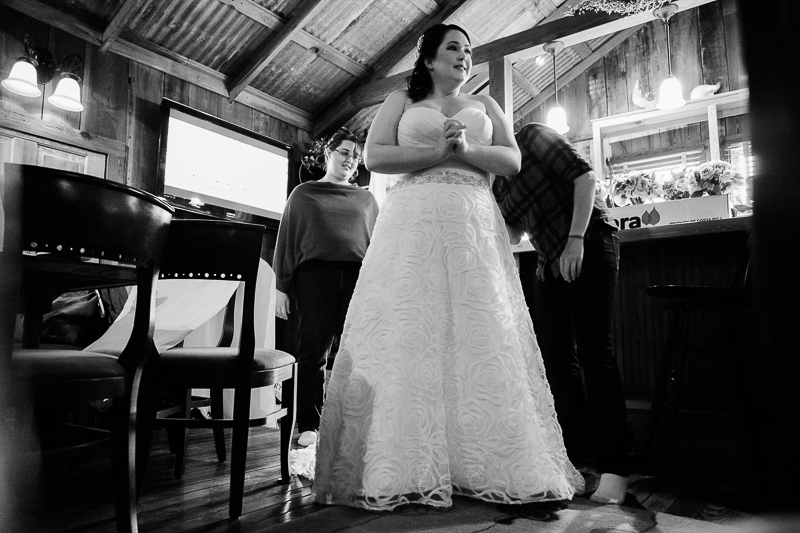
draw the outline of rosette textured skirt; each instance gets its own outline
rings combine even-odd
[[[445,172],[402,181],[389,194],[380,212],[349,308],[322,415],[313,488],[317,502],[386,510],[409,503],[449,507],[453,493],[493,502],[516,503],[571,498],[576,490],[583,490],[583,479],[567,458],[550,391],[503,221],[485,178]]]

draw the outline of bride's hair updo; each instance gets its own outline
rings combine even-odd
[[[469,44],[471,42],[468,35],[464,29],[456,25],[450,24],[437,24],[427,29],[422,35],[417,42],[416,51],[416,58],[412,73],[407,79],[408,93],[413,103],[422,100],[433,89],[433,81],[429,71],[425,64],[425,60],[435,58],[437,51],[443,40],[446,33],[451,30],[455,30],[464,34]]]

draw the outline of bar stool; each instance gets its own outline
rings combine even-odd
[[[746,377],[747,411],[751,424],[761,424],[761,429],[755,431],[753,425],[747,425],[745,432],[747,439],[761,440],[752,444],[765,450],[764,443],[769,442],[765,402],[764,372],[752,333],[744,314],[753,304],[753,290],[751,286],[751,268],[750,242],[748,250],[740,262],[732,283],[727,286],[654,285],[646,288],[648,296],[664,299],[663,308],[672,314],[664,351],[663,362],[657,379],[643,448],[646,456],[651,456],[656,432],[663,416],[665,425],[664,438],[660,440],[660,451],[654,459],[656,478],[663,481],[666,477],[673,449],[679,406],[679,399],[684,367],[689,355],[693,353],[719,352],[734,355],[742,374]],[[709,310],[725,315],[727,322],[741,335],[741,342],[734,346],[719,346],[699,349],[689,344],[689,325],[692,321],[693,313],[698,310]]]

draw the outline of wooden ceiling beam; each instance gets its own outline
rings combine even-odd
[[[113,42],[121,33],[134,14],[142,4],[144,0],[124,0],[124,1],[111,20],[104,31],[101,37],[100,51],[107,52]]]
[[[256,56],[234,79],[231,84],[228,98],[231,103],[266,66],[284,48],[291,42],[295,34],[299,32],[307,21],[314,16],[327,4],[329,0],[305,0],[284,27],[280,29],[277,33]]]
[[[444,22],[458,11],[468,0],[450,0],[443,8],[406,33],[404,37],[385,55],[376,62],[374,72],[361,83],[367,83],[376,82],[386,77],[398,63],[415,50],[417,41],[422,31],[435,24]],[[332,129],[345,123],[358,113],[360,108],[355,106],[349,99],[352,91],[348,91],[339,97],[335,103],[330,106],[328,111],[318,119],[314,128],[314,136],[318,137],[326,134]]]
[[[614,35],[599,47],[557,79],[560,87],[562,87],[573,80],[587,69],[641,29],[642,25],[626,29],[619,32]],[[554,94],[554,84],[551,83],[536,96],[524,104],[514,114],[514,121],[515,123],[544,102]]]
[[[562,18],[566,12],[579,4],[582,0],[566,0],[560,7],[554,8],[553,4],[549,2],[546,3],[554,10],[540,21],[537,26],[543,25]],[[488,73],[484,75],[474,76],[464,88],[463,91],[471,94],[476,94],[482,90],[489,82]],[[537,96],[541,91],[521,73],[516,69],[513,70],[518,74],[513,78],[515,83],[529,94],[532,98]],[[539,9],[543,7],[540,2]]]
[[[458,10],[470,0],[450,0],[441,10],[431,15],[422,22],[416,25],[415,28],[405,33],[405,36],[397,43],[393,47],[388,53],[375,62],[375,68],[373,74],[367,79],[362,83],[369,83],[383,78],[389,75],[393,68],[411,53],[415,51],[417,41],[422,32],[429,27],[439,23],[444,23],[458,11]]]
[[[111,42],[109,51],[216,93],[227,97],[229,77],[208,67],[187,59],[181,63],[122,39],[117,38]],[[2,0],[4,4],[37,20],[75,36],[97,46],[101,45],[102,33],[78,18],[66,14],[38,0]],[[247,88],[236,100],[264,113],[306,130],[312,130],[312,116],[306,112],[252,88]]]
[[[370,75],[372,70],[304,30],[299,30],[292,38],[296,43],[310,50],[326,60],[359,78]],[[261,25],[273,30],[278,31],[288,23],[282,18],[252,0],[216,0],[222,4],[227,5]]]
[[[650,11],[641,14],[624,17],[606,14],[586,14],[573,17],[565,17],[546,24],[539,25],[519,33],[493,41],[473,49],[473,66],[501,57],[508,57],[512,62],[525,58],[544,54],[543,45],[548,41],[561,40],[566,46],[570,46],[651,22],[655,19]],[[383,101],[389,93],[404,86],[404,81],[411,71],[405,71],[375,82],[359,86],[349,92],[348,96],[352,105],[359,109],[372,106]],[[678,8],[682,12],[717,0],[682,0]]]
[[[539,9],[549,6],[552,10],[549,15],[545,16],[537,25],[545,24],[561,18],[568,11],[584,0],[567,0],[557,8],[548,0],[543,1],[538,4]],[[528,78],[512,65],[512,76],[515,85],[527,93],[533,98],[541,92]],[[476,94],[482,91],[485,86],[489,84],[489,73],[487,72],[475,75],[473,71],[473,76],[464,87],[463,91],[470,94]]]

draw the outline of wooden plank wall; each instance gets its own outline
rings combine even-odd
[[[615,350],[629,401],[647,401],[652,396],[670,316],[644,292],[647,286],[659,283],[729,285],[745,247],[746,233],[738,232],[624,244],[621,251],[620,278],[615,302],[614,337]],[[567,135],[581,154],[591,162],[591,120],[637,110],[632,100],[633,87],[638,78],[644,92],[655,91],[667,73],[666,36],[663,23],[654,20],[569,83],[560,88],[559,101],[566,110],[571,128]],[[681,80],[686,99],[695,85],[721,83],[720,93],[747,87],[736,0],[719,0],[675,15],[670,24],[673,73]],[[741,396],[741,371],[732,356],[700,352],[688,361],[683,389],[684,399],[696,405],[735,403]],[[695,124],[651,137],[622,142],[614,147],[624,153],[661,152],[685,146],[702,145],[708,138],[707,126]],[[699,311],[690,331],[692,342],[701,346],[723,345],[737,335],[720,316]],[[747,134],[747,115],[722,120],[719,138],[740,139]],[[527,297],[532,299],[536,254],[527,253],[520,256],[520,270]],[[555,99],[551,98],[517,123],[517,128],[530,121],[543,122]]]
[[[162,97],[169,98],[290,145],[295,159],[290,166],[290,177],[296,179],[303,145],[312,138],[309,132],[236,102],[230,105],[225,98],[193,84],[111,53],[104,53],[96,46],[0,5],[0,79],[5,79],[17,57],[23,55],[25,33],[30,34],[36,45],[56,52],[57,58],[72,52],[84,56],[84,66],[76,73],[81,77],[82,97],[85,109],[82,113],[67,112],[54,107],[45,99],[54,91],[55,83],[48,83],[41,98],[33,99],[20,97],[5,90],[0,91],[0,111],[14,117],[15,123],[24,123],[28,133],[51,139],[56,134],[81,140],[85,148],[95,145],[101,153],[109,145],[122,147],[121,153],[114,153],[107,162],[106,178],[151,192],[158,190],[156,170],[157,166],[159,135],[159,107]],[[292,341],[290,326],[278,320],[276,335],[277,346],[286,350]],[[277,233],[277,223],[267,229],[263,257],[271,264]]]
[[[24,53],[23,39],[27,32],[37,46],[51,49],[59,59],[70,53],[79,53],[84,59],[84,65],[77,73],[82,79],[81,83],[85,110],[81,113],[67,112],[54,107],[46,99],[55,88],[55,82],[47,83],[42,97],[34,99],[20,97],[6,90],[0,91],[0,109],[21,118],[34,128],[39,127],[42,136],[48,137],[47,125],[79,134],[84,139],[107,139],[125,144],[128,151],[124,161],[110,161],[107,177],[152,192],[156,190],[156,168],[158,145],[158,111],[162,97],[168,97],[290,145],[294,148],[294,157],[299,160],[301,148],[311,138],[308,132],[239,103],[229,104],[224,97],[111,53],[103,53],[95,46],[4,6],[0,7],[0,77],[5,79],[18,56]],[[296,174],[296,164],[291,172]]]
[[[646,287],[657,284],[715,285],[725,286],[730,284],[745,253],[748,233],[736,232],[691,236],[623,244],[621,248],[619,280],[614,305],[614,322],[613,341],[619,367],[622,373],[626,396],[629,400],[646,402],[651,399],[661,361],[671,314],[663,309],[661,301],[647,296]],[[743,369],[733,354],[715,353],[707,348],[741,345],[740,333],[722,313],[702,310],[694,312],[689,329],[690,344],[700,349],[688,358],[682,388],[682,399],[693,406],[734,408],[741,405],[745,388]],[[530,305],[534,296],[536,253],[521,253],[520,270],[524,292]]]
[[[589,146],[592,135],[590,120],[638,110],[632,99],[634,84],[638,78],[644,92],[657,92],[659,84],[667,76],[668,70],[665,29],[662,22],[654,20],[569,83],[559,87],[559,103],[565,108],[571,129],[567,136],[581,153],[589,155]],[[738,9],[735,0],[718,0],[694,9],[676,14],[670,22],[670,40],[672,51],[672,70],[682,83],[685,99],[689,97],[691,89],[700,84],[721,84],[718,93],[747,88],[747,76],[744,63]],[[624,146],[624,150],[634,152],[663,150],[683,144],[701,143],[707,136],[696,126],[686,126],[685,131],[669,136],[665,134],[652,146],[648,140],[640,140]],[[545,122],[547,112],[556,100],[552,97],[517,122],[516,129],[530,121]],[[731,119],[720,133],[721,138],[730,133],[742,131],[737,119]]]

